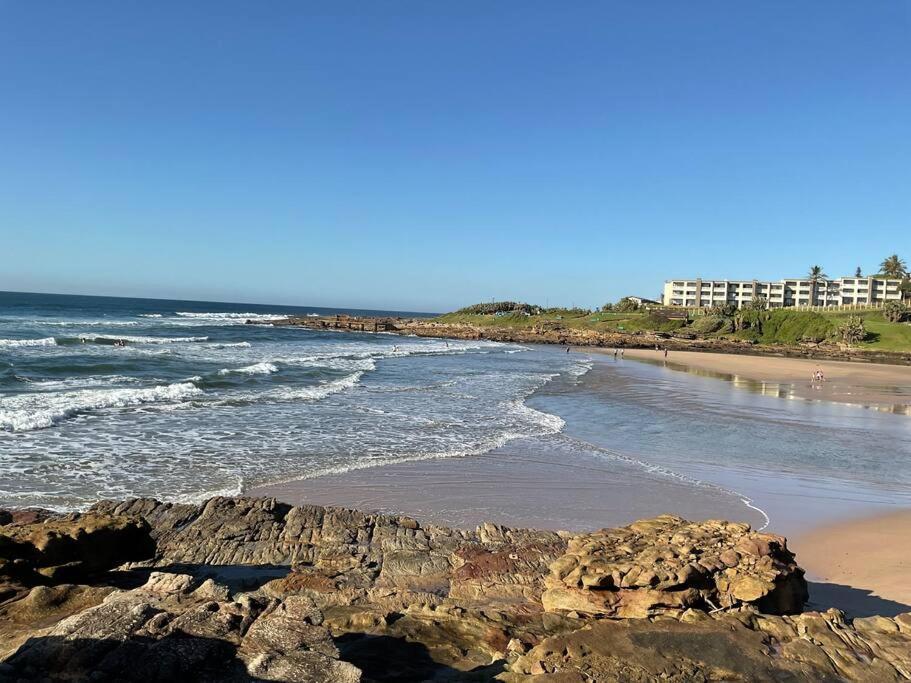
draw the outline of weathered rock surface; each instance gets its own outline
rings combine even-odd
[[[646,617],[670,610],[730,608],[753,603],[763,612],[775,614],[800,612],[808,598],[806,581],[783,537],[753,532],[748,525],[717,521],[690,523],[678,517],[667,515],[650,520],[643,520],[625,527],[576,536],[569,541],[567,551],[551,565],[542,602],[547,611],[561,610],[600,616]]]
[[[681,620],[602,620],[567,634],[547,638],[511,663],[509,672],[499,675],[499,680],[514,683],[521,681],[549,681],[553,682],[614,681],[628,683],[667,681],[682,683],[716,681],[819,683],[853,681],[885,683],[911,679],[911,614],[892,618],[858,619],[846,624],[841,613],[831,609],[827,612],[780,617],[744,612],[716,616],[690,615]]]
[[[81,580],[129,561],[151,558],[156,548],[149,534],[151,528],[142,518],[99,514],[84,515],[45,519],[30,523],[10,522],[0,527],[0,581],[16,581],[26,585],[47,584]]]
[[[155,544],[154,556],[99,575],[111,557],[81,575],[80,584],[59,584],[40,574],[44,583],[0,603],[0,680],[234,681],[267,680],[330,682],[455,680],[638,681],[669,680],[893,681],[911,679],[911,615],[846,622],[840,612],[798,614],[807,596],[803,575],[782,538],[724,522],[690,523],[670,515],[585,535],[513,529],[487,524],[469,531],[422,525],[412,518],[313,506],[290,507],[270,499],[214,498],[198,506],[139,500],[100,503],[85,515],[0,527],[5,538],[19,539],[0,547],[0,557],[8,561],[26,537],[41,561],[30,555],[32,566],[54,566],[61,559],[38,541],[51,531],[92,548],[92,535],[67,534],[63,528],[111,529],[140,524]],[[87,561],[82,550],[65,555]]]

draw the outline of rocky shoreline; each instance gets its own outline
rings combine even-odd
[[[911,679],[911,614],[847,620],[840,611],[803,612],[808,596],[803,573],[784,538],[723,521],[690,522],[667,515],[618,528],[578,534],[483,525],[471,531],[422,524],[412,518],[309,505],[293,507],[269,498],[214,498],[199,505],[164,503],[148,499],[100,502],[84,514],[0,513],[0,680],[199,681],[616,681],[784,680],[795,681],[898,681]]]
[[[468,340],[483,340],[510,343],[637,349],[652,349],[657,345],[673,351],[694,351],[735,354],[906,365],[911,365],[911,354],[873,351],[832,344],[760,345],[751,342],[700,336],[690,333],[684,336],[658,332],[604,332],[549,324],[524,330],[517,328],[446,323],[426,319],[356,318],[325,319],[321,318],[292,317],[273,321],[272,325],[304,327],[311,329],[336,329],[354,332],[379,330],[389,333],[422,337]],[[248,321],[259,324],[263,321]]]

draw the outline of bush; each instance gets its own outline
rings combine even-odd
[[[768,303],[767,299],[763,296],[759,295],[752,299],[747,307],[752,310],[766,310],[768,307]]]
[[[528,304],[508,301],[501,302],[494,302],[477,304],[460,309],[455,313],[464,314],[487,315],[501,312],[523,312],[530,315],[538,313],[541,307]]]
[[[845,344],[852,345],[861,342],[866,336],[866,330],[861,317],[852,315],[837,328],[837,335]]]
[[[716,304],[709,309],[709,313],[713,316],[732,317],[736,314],[737,308],[735,304],[731,303],[726,303],[722,304]]]
[[[897,301],[893,301],[886,304],[883,309],[882,316],[889,322],[898,323],[904,320],[908,313],[908,308],[902,303]]]
[[[614,306],[614,310],[621,312],[630,312],[637,311],[640,305],[628,297],[624,297]]]
[[[613,310],[614,308],[614,304],[612,303],[607,303],[602,306],[601,311],[604,312],[609,312]]]
[[[729,319],[725,317],[717,315],[707,315],[696,318],[690,327],[693,331],[702,334],[709,334],[717,332],[730,325]]]

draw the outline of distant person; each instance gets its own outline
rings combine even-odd
[[[668,348],[666,347],[664,347],[664,358],[666,359],[668,356]]]
[[[615,360],[617,359],[618,355],[618,351],[619,350],[615,349],[613,355]]]
[[[567,346],[566,351],[566,353],[569,353],[570,352],[570,348],[571,347]]]
[[[620,352],[620,358],[623,359],[624,355],[624,349],[621,349]]]

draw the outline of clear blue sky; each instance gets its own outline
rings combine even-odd
[[[911,3],[903,1],[635,2],[474,2],[248,2],[0,0],[0,289],[434,310],[497,298],[595,306],[626,294],[656,295],[664,278],[687,276],[753,278],[792,276],[819,262],[831,276],[872,269],[892,252],[911,258]]]

